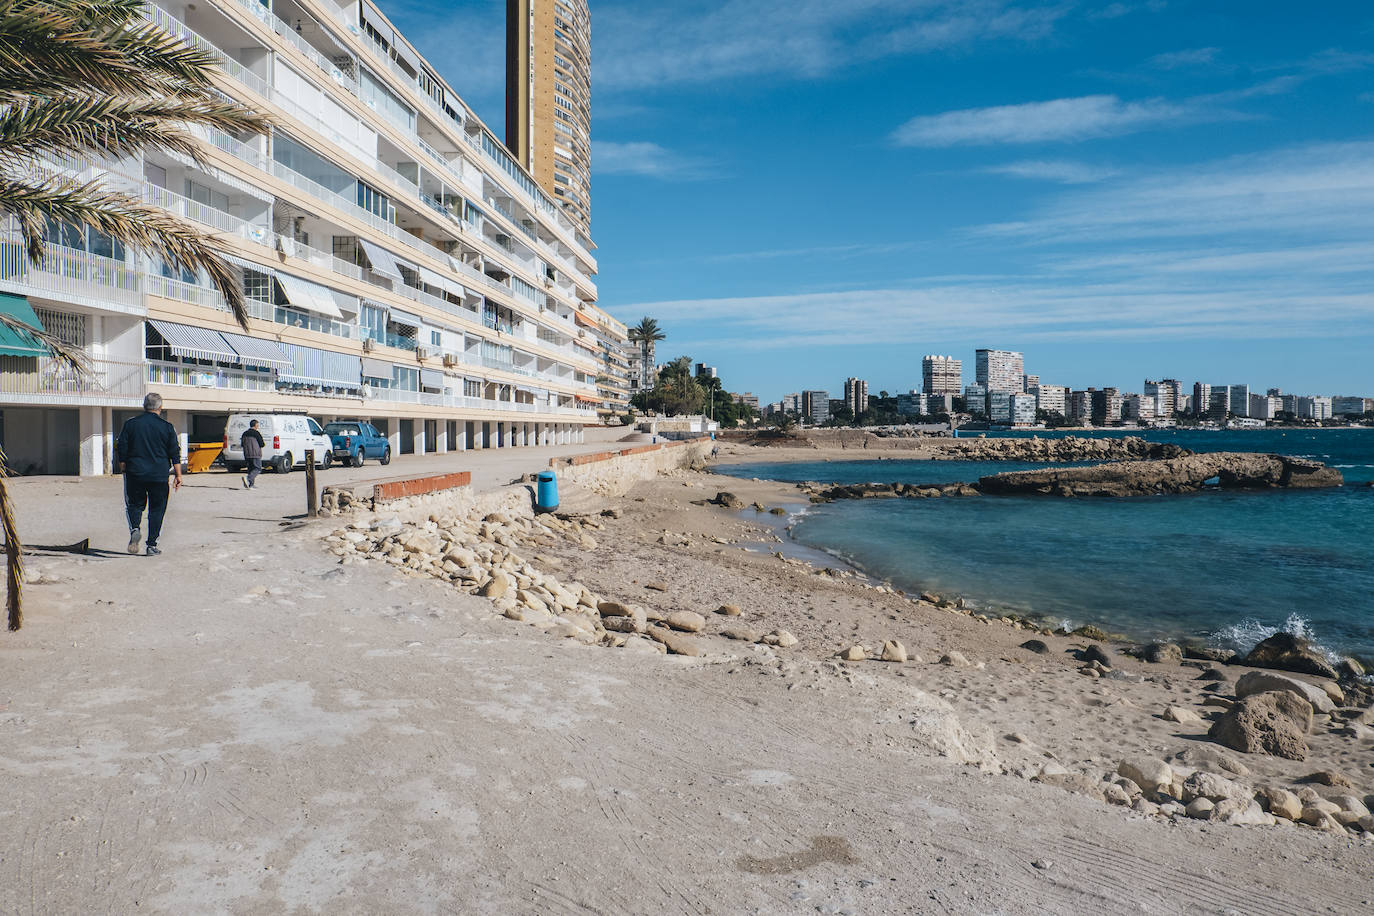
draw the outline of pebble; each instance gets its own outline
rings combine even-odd
[[[956,650],[945,654],[939,660],[940,664],[948,666],[959,667],[969,667],[970,664],[967,658],[960,652]]]
[[[881,661],[903,663],[907,661],[907,652],[905,647],[900,641],[894,640],[886,640],[883,644],[881,654]]]
[[[1163,719],[1180,724],[1189,725],[1199,725],[1203,723],[1203,718],[1193,711],[1183,707],[1172,705],[1167,707],[1162,716]]]
[[[724,616],[735,617],[741,616],[742,611],[739,606],[732,604],[723,604],[717,609],[716,613]]]
[[[855,662],[865,660],[866,653],[863,647],[858,645],[854,645],[840,653],[840,657],[847,661]]]
[[[670,628],[683,632],[698,633],[704,629],[705,619],[701,614],[691,611],[677,611],[669,614],[665,621]]]

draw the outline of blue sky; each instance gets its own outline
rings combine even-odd
[[[1140,390],[1146,376],[1279,387],[1302,393],[1374,394],[1374,5],[1362,2],[1291,3],[1260,0],[1053,0],[736,0],[643,4],[593,1],[593,234],[599,246],[601,305],[628,323],[650,314],[668,330],[660,355],[687,354],[718,367],[728,387],[770,400],[802,388],[840,389],[846,375],[865,377],[872,392],[919,388],[922,353],[960,355],[971,382],[974,347],[1024,350],[1028,369],[1050,383]],[[385,10],[499,134],[502,125],[504,2],[381,1]]]

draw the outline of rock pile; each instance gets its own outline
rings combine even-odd
[[[1221,488],[1316,488],[1341,486],[1344,481],[1340,471],[1315,461],[1272,454],[1219,452],[1161,460],[1120,461],[1083,467],[1057,468],[1002,473],[979,478],[978,490],[991,494],[1050,495],[1065,497],[1117,497],[1187,493],[1205,489],[1213,479]]]

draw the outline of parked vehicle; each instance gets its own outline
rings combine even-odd
[[[388,439],[371,424],[364,421],[335,421],[325,425],[324,430],[331,440],[334,460],[360,468],[368,457],[374,458],[382,465],[390,464],[391,448]]]
[[[313,449],[317,468],[328,469],[333,463],[332,444],[322,428],[314,419],[301,414],[236,413],[229,416],[224,440],[223,459],[226,468],[233,473],[241,473],[246,467],[241,442],[242,435],[249,427],[250,421],[256,419],[259,423],[258,429],[264,440],[262,466],[284,474],[299,466],[304,466],[305,451]]]

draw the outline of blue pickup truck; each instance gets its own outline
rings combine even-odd
[[[363,421],[335,421],[325,425],[324,431],[331,441],[331,453],[335,461],[346,463],[359,468],[367,458],[373,458],[383,465],[389,464],[391,457],[391,449],[388,439],[371,424]]]

